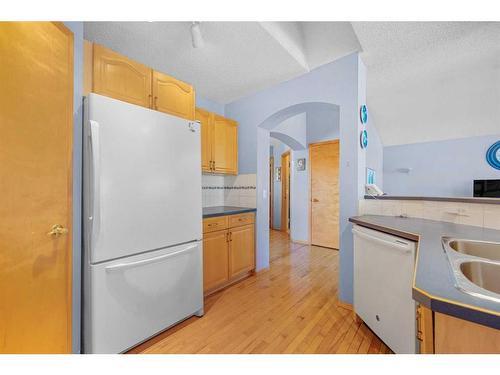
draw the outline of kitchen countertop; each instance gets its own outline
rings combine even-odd
[[[207,218],[211,217],[231,215],[249,212],[255,212],[256,208],[239,207],[233,206],[216,206],[212,207],[203,207],[203,218]]]
[[[418,241],[413,287],[413,298],[417,301],[433,310],[495,328],[500,330],[500,303],[472,296],[461,291],[456,288],[451,266],[442,246],[441,240],[443,236],[447,236],[462,239],[500,242],[500,231],[486,228],[423,219],[372,215],[365,215],[350,218],[349,222],[414,241]]]
[[[365,199],[386,200],[401,200],[424,201],[429,201],[452,202],[466,203],[487,204],[500,204],[500,198],[476,197],[436,197],[414,196],[397,196],[385,195],[377,196],[365,195],[364,197]]]

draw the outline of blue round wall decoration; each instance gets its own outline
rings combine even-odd
[[[365,149],[368,145],[368,135],[366,130],[362,130],[360,134],[360,145],[362,149]]]
[[[497,141],[497,142],[490,146],[486,153],[486,159],[489,165],[496,169],[500,170],[500,141]]]
[[[360,120],[362,124],[366,124],[368,116],[367,109],[366,105],[362,105],[360,108]]]

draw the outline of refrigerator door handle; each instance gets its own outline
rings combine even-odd
[[[99,123],[90,119],[91,156],[92,164],[92,186],[90,191],[92,206],[92,211],[89,217],[92,223],[91,228],[91,235],[92,243],[94,246],[98,238],[100,229],[100,178],[100,153],[99,130]]]
[[[175,252],[160,256],[148,259],[133,262],[125,263],[121,263],[105,267],[106,272],[112,272],[145,265],[162,261],[175,256],[191,251],[194,249],[198,248],[198,244],[193,244],[181,250]]]

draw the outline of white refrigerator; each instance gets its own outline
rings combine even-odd
[[[194,315],[203,315],[202,264],[202,241],[201,160],[200,128],[198,123],[95,94],[89,94],[84,103],[84,178],[83,207],[84,237],[83,272],[83,352],[88,353],[120,353],[142,342],[182,320]]]

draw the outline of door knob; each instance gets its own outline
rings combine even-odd
[[[47,234],[48,236],[52,236],[56,237],[68,233],[68,229],[59,224],[54,224],[51,229]]]
[[[311,201],[315,202],[319,202],[319,200],[315,198]]]

